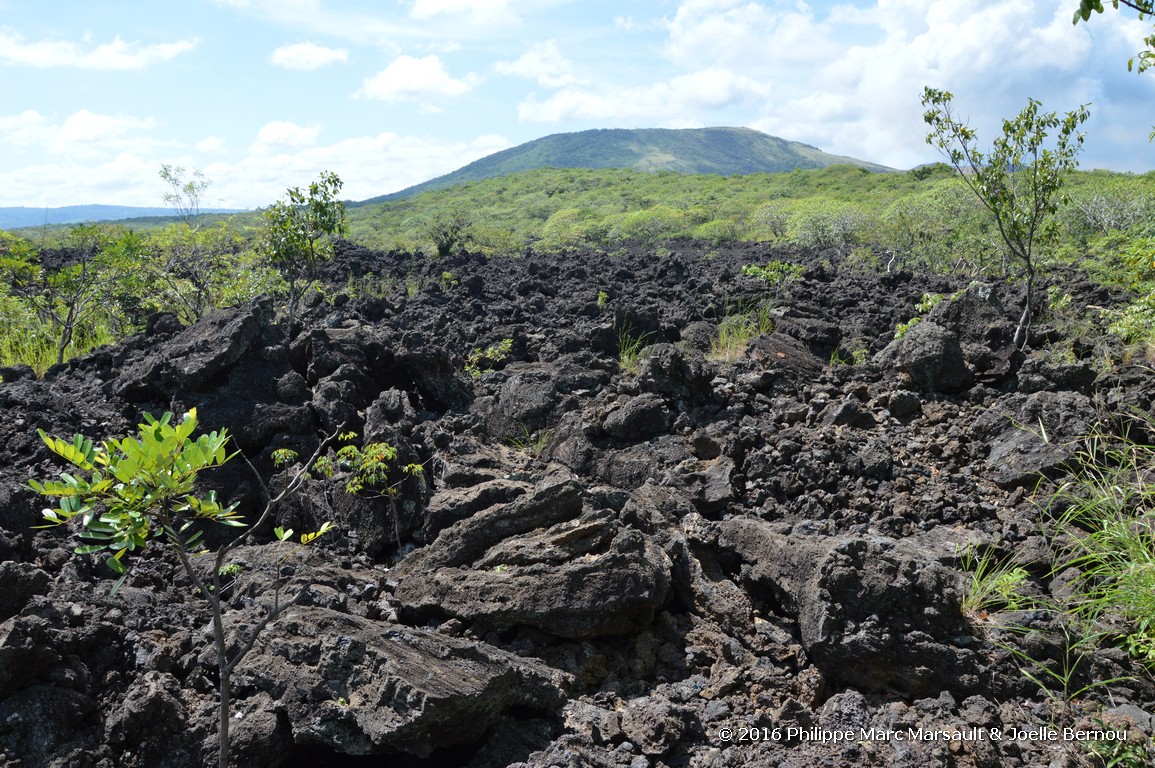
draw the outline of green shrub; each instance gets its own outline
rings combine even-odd
[[[623,214],[613,217],[613,221],[609,234],[610,239],[620,242],[635,242],[643,246],[651,246],[684,233],[686,218],[683,212],[665,205],[657,205],[644,210]]]
[[[264,226],[261,248],[271,266],[282,275],[289,297],[289,326],[292,324],[298,302],[315,280],[319,262],[333,258],[333,238],[344,234],[347,227],[345,206],[337,197],[343,183],[334,172],[325,171],[305,190],[295,187],[286,190],[286,199],[278,201],[264,211]]]
[[[809,250],[824,250],[830,248],[847,247],[859,244],[869,224],[868,215],[856,205],[838,203],[824,198],[817,198],[801,202],[788,220],[788,235],[790,240]]]
[[[491,372],[506,361],[512,350],[513,340],[509,337],[482,349],[476,348],[469,353],[464,368],[465,373],[473,379],[479,379],[485,373]]]
[[[741,267],[741,274],[757,278],[769,286],[776,297],[780,296],[788,287],[799,280],[805,273],[805,269],[802,265],[788,263],[780,261],[771,261],[764,265],[746,264]]]
[[[704,241],[713,247],[737,241],[743,233],[741,225],[729,219],[717,219],[698,225],[692,232],[694,239]]]

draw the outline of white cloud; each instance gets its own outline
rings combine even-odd
[[[257,208],[281,198],[288,187],[304,185],[315,179],[321,170],[334,170],[344,182],[343,198],[360,200],[396,191],[446,173],[492,153],[508,148],[512,144],[501,135],[481,135],[466,141],[450,141],[429,137],[383,133],[375,135],[354,137],[328,145],[282,146],[280,152],[252,153],[238,160],[205,162],[196,152],[173,152],[173,147],[145,147],[139,151],[126,151],[78,161],[68,160],[39,163],[0,173],[0,206],[57,206],[87,203],[159,206],[165,191],[157,173],[162,161],[201,169],[212,182],[212,207]],[[14,118],[0,116],[0,138]]]
[[[681,4],[668,25],[669,37],[664,51],[671,60],[684,66],[700,67],[709,64],[762,73],[772,72],[775,68],[821,63],[837,56],[840,48],[833,39],[834,29],[816,20],[813,13],[805,3],[788,6],[778,3],[770,5],[742,0],[688,0]]]
[[[148,135],[156,126],[156,119],[121,115],[104,115],[81,109],[59,122],[34,110],[27,110],[17,115],[0,116],[0,143],[12,147],[43,152],[53,155],[80,159],[106,155],[111,151],[119,151],[154,142]]]
[[[387,102],[408,101],[422,101],[430,97],[457,97],[469,92],[481,81],[477,75],[469,74],[459,80],[450,76],[438,56],[430,55],[420,58],[404,55],[396,59],[380,72],[365,80],[362,88],[356,95]]]
[[[79,166],[73,162],[48,162],[25,166],[9,172],[0,172],[0,205],[9,206],[50,207],[79,204],[114,204],[148,206],[161,206],[163,191],[158,175],[159,163],[137,153],[123,152],[104,160]]]
[[[25,42],[23,36],[7,28],[0,28],[0,62],[41,68],[56,67],[68,67],[97,70],[128,70],[143,69],[156,63],[166,61],[196,48],[198,41],[194,39],[151,45],[142,45],[115,37],[112,42],[99,45],[86,50],[79,44],[69,41],[53,41]]]
[[[541,102],[531,96],[519,105],[518,112],[522,121],[555,123],[567,120],[612,119],[618,122],[625,119],[667,123],[671,121],[695,122],[694,114],[742,103],[759,103],[769,97],[770,89],[766,84],[744,75],[720,68],[710,68],[675,77],[653,85],[602,92],[566,89]]]
[[[345,49],[334,49],[308,42],[277,47],[270,56],[273,64],[287,69],[305,71],[319,69],[338,62],[347,62],[349,52]]]
[[[250,152],[256,155],[266,155],[275,153],[279,150],[304,148],[315,144],[320,131],[319,126],[303,126],[287,121],[273,121],[260,128],[255,141],[250,148]]]
[[[479,21],[488,22],[509,22],[516,21],[517,17],[509,6],[509,0],[415,0],[410,14],[412,18],[423,21],[428,20],[436,16],[453,15],[465,15]]]
[[[1125,61],[1138,47],[1128,49],[1125,39],[1137,40],[1135,28],[1126,28],[1121,15],[1109,13],[1087,25],[1071,26],[1072,9],[1053,0],[972,0],[877,0],[862,7],[747,0],[684,0],[667,23],[668,36],[663,51],[671,64],[688,68],[725,68],[767,85],[773,97],[762,102],[758,113],[738,117],[743,123],[775,135],[817,145],[826,150],[905,168],[937,157],[923,141],[926,130],[919,98],[924,84],[954,91],[958,108],[987,141],[994,137],[1002,118],[1017,113],[1030,97],[1042,100],[1044,109],[1064,111],[1093,100],[1085,158],[1092,163],[1096,114],[1111,115],[1111,131],[1124,101],[1129,122],[1140,127],[1150,123],[1132,89],[1140,87],[1155,97],[1155,80],[1126,85]],[[557,115],[579,114],[578,106],[531,104],[530,115],[549,105]],[[1117,71],[1103,75],[1097,61],[1116,60]],[[1128,158],[1126,168],[1152,162]]]
[[[515,61],[499,61],[493,66],[498,73],[523,77],[536,80],[542,86],[553,88],[576,84],[583,82],[575,75],[573,66],[561,53],[555,40],[547,40],[533,45]]]
[[[209,136],[202,139],[195,144],[196,150],[206,155],[220,154],[225,148],[227,144],[226,140],[222,137],[218,136]]]

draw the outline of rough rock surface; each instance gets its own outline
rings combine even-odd
[[[158,317],[146,333],[33,377],[26,370],[4,369],[0,404],[0,764],[27,768],[181,768],[211,763],[216,745],[216,670],[207,610],[172,557],[156,547],[141,557],[121,592],[108,595],[113,576],[92,556],[74,554],[70,530],[34,530],[42,504],[25,483],[61,470],[35,434],[122,436],[147,413],[196,407],[206,428],[227,427],[270,489],[282,488],[292,470],[272,463],[277,448],[307,456],[332,432],[356,432],[345,443],[387,442],[396,449],[389,492],[345,493],[352,465],[336,460],[278,508],[275,523],[306,531],[332,520],[339,530],[303,550],[285,549],[263,528],[232,555],[226,618],[233,647],[245,641],[280,590],[303,598],[263,632],[234,676],[233,764],[292,767],[333,765],[714,768],[726,766],[1076,766],[1080,752],[1047,739],[896,739],[887,731],[1038,728],[1055,717],[1038,688],[1020,673],[998,627],[963,615],[965,555],[976,544],[1017,552],[1040,589],[1048,589],[1049,554],[1029,490],[1056,479],[1072,459],[1077,439],[1097,424],[1118,425],[1155,402],[1151,371],[1139,364],[1092,365],[1095,342],[1039,331],[1024,352],[1011,346],[1018,293],[939,276],[861,273],[844,268],[839,257],[739,244],[709,257],[677,242],[667,252],[497,259],[376,253],[345,244],[326,275],[330,300],[310,299],[293,334],[277,323],[272,301],[214,313],[189,329]],[[775,331],[753,339],[736,359],[715,359],[709,345],[726,308],[768,300],[763,283],[740,274],[742,264],[776,259],[802,263],[806,274],[777,299]],[[1151,734],[1155,690],[1139,675],[1106,693],[1091,690],[1078,710]],[[249,516],[260,511],[264,490],[246,464],[236,461],[202,479]],[[926,292],[949,295],[896,343],[894,333]],[[379,278],[421,285],[414,295],[341,292]],[[1124,655],[1107,652],[1087,662],[1101,679],[1133,673]],[[467,375],[467,358],[505,340],[511,353]],[[623,332],[647,344],[635,366],[623,366],[618,357]],[[869,354],[859,365],[835,365],[861,348]],[[820,734],[850,729],[855,738],[835,741]]]

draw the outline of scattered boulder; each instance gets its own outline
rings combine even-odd
[[[1012,394],[999,400],[975,420],[971,433],[986,445],[987,476],[1002,488],[1030,487],[1042,477],[1055,475],[1079,450],[1078,439],[1089,435],[1097,419],[1096,407],[1087,396],[1073,392],[1043,392],[1028,394]]]
[[[925,320],[910,327],[904,335],[890,344],[875,357],[875,363],[881,365],[892,365],[907,376],[911,384],[919,391],[952,393],[967,390],[973,381],[973,375],[966,364],[958,336],[935,322]]]
[[[267,713],[281,716],[263,719],[264,726],[275,733],[279,718],[286,718],[292,743],[323,745],[343,755],[369,755],[401,752],[426,757],[437,747],[474,743],[509,710],[551,712],[564,701],[567,676],[542,664],[475,642],[421,629],[372,622],[345,614],[310,606],[281,621],[277,635],[259,644],[237,672],[247,688],[280,692],[273,700],[258,699]],[[236,706],[249,719],[255,714],[243,697]]]

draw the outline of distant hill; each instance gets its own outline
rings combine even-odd
[[[175,217],[174,209],[167,207],[156,208],[107,205],[77,205],[53,208],[0,207],[0,229],[10,229],[32,227],[48,224],[68,224],[89,222],[112,221],[150,217]],[[214,209],[201,211],[203,213],[234,213],[234,210]]]
[[[714,174],[725,175],[780,172],[844,164],[867,168],[879,172],[888,172],[894,169],[853,158],[828,154],[812,146],[771,136],[749,128],[716,127],[699,129],[603,129],[550,135],[485,157],[450,173],[394,193],[362,201],[359,205],[410,197],[422,192],[539,168],[625,168],[651,172],[664,171],[691,174]]]

